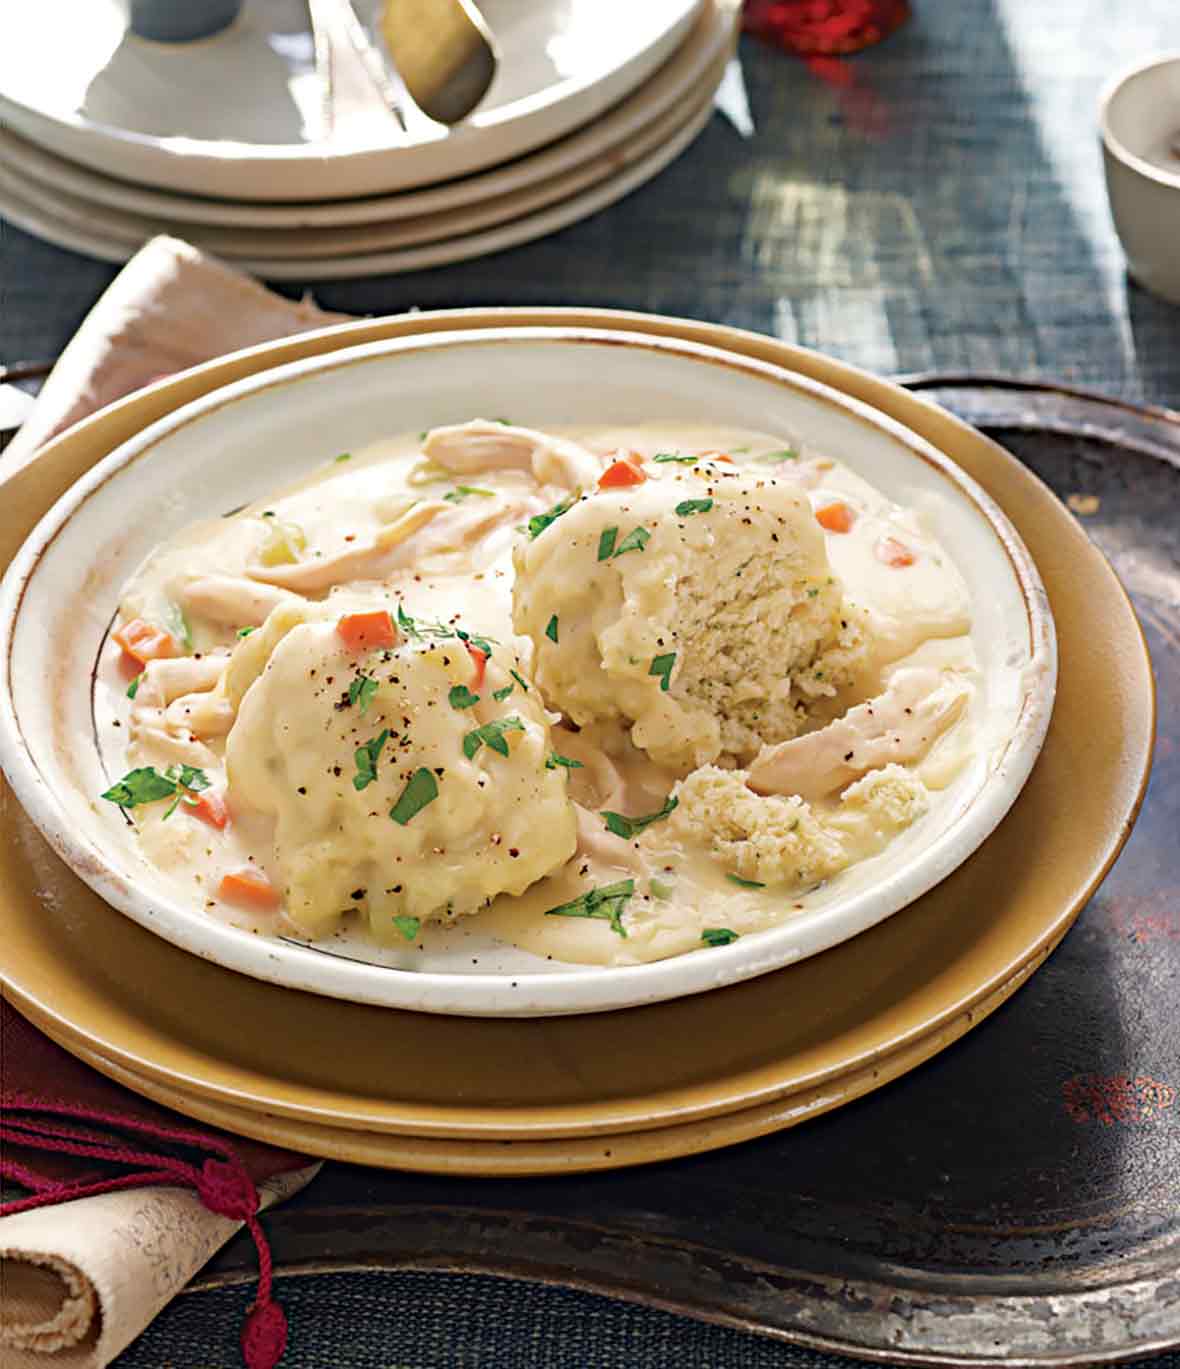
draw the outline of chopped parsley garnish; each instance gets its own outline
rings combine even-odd
[[[468,733],[463,737],[462,748],[467,759],[471,760],[485,743],[494,751],[504,756],[509,756],[509,746],[504,734],[511,731],[524,731],[524,725],[518,716],[512,715],[503,719],[495,719]]]
[[[558,641],[558,618],[555,613],[549,620],[546,626],[544,635],[550,640],[556,644]]]
[[[408,781],[399,797],[389,813],[391,819],[401,825],[406,825],[414,816],[438,797],[439,790],[437,781],[433,772],[425,768],[419,768]]]
[[[142,677],[142,672],[131,681],[126,690],[126,696],[130,699],[135,699]]]
[[[492,655],[492,646],[498,644],[495,640],[479,635],[471,634],[460,628],[455,628],[454,635],[466,644],[468,643],[489,657]]]
[[[739,938],[739,934],[727,928],[707,928],[702,930],[701,941],[709,946],[716,947],[730,944]]]
[[[779,464],[798,459],[798,452],[789,448],[779,450],[764,454],[756,458],[757,462],[765,464]]]
[[[569,498],[559,503],[543,514],[534,515],[528,519],[527,530],[530,541],[534,540],[554,522],[573,507],[577,498]]]
[[[103,793],[101,797],[115,803],[122,808],[128,808],[170,797],[176,793],[176,783],[158,772],[152,767],[143,767],[132,770],[113,786]]]
[[[528,685],[519,673],[514,669],[510,668],[509,673],[512,677],[521,687],[523,691],[528,692]]]
[[[667,692],[670,684],[670,676],[676,660],[676,653],[667,653],[655,656],[650,665],[648,675],[660,677],[660,687],[663,692]]]
[[[687,456],[676,453],[658,453],[653,458],[654,463],[669,463],[694,464],[700,459],[696,456]]]
[[[442,496],[446,502],[459,503],[470,496],[489,497],[495,497],[495,491],[479,487],[459,485]]]
[[[641,526],[636,528],[623,539],[614,553],[616,558],[628,552],[637,550],[642,551],[650,539],[651,533]]]
[[[584,768],[583,763],[554,752],[546,759],[545,766],[546,769],[554,769],[560,766],[567,769],[580,768]]]
[[[653,876],[649,882],[649,887],[652,897],[661,900],[668,900],[673,896],[674,886],[669,882]]]
[[[491,697],[498,702],[501,702],[511,695],[515,688],[514,682],[494,691]]]
[[[679,516],[686,516],[696,513],[704,513],[710,511],[714,505],[714,500],[710,498],[702,498],[700,499],[690,499],[682,501],[675,506],[675,513]]]
[[[513,421],[507,418],[500,417],[498,418],[494,418],[492,421],[504,426],[513,426],[512,422]]]
[[[621,919],[624,907],[634,891],[635,882],[632,878],[588,891],[573,900],[545,911],[547,915],[607,920],[613,931],[623,938],[628,936]]]
[[[377,779],[377,763],[382,749],[390,735],[390,730],[386,727],[376,736],[355,750],[354,756],[357,772],[353,779],[354,788],[360,792]]]
[[[736,885],[747,888],[766,888],[765,883],[746,879],[731,873],[727,873],[725,878]]]
[[[492,647],[498,644],[496,640],[476,634],[472,634],[459,627],[438,622],[429,622],[425,620],[417,620],[405,613],[403,604],[399,602],[396,618],[398,627],[410,638],[421,641],[429,638],[439,640],[457,638],[465,643],[469,643],[488,656],[492,656]]]
[[[210,787],[210,782],[203,770],[187,765],[176,764],[161,773],[153,767],[141,767],[131,771],[100,796],[125,809],[173,797],[174,801],[163,817],[170,817],[182,799],[191,805],[197,801],[192,797],[196,792]]]
[[[240,639],[244,639],[256,631],[256,627],[252,626],[247,626],[237,630],[236,636]]]
[[[351,459],[351,452],[345,452],[337,455],[334,460],[337,464]]]
[[[448,697],[451,707],[458,710],[464,710],[479,702],[481,696],[472,692],[466,685],[459,684],[451,687]]]
[[[350,682],[348,690],[348,700],[350,705],[360,704],[359,712],[363,716],[376,693],[378,689],[378,683],[376,679],[360,673]]]
[[[669,816],[678,806],[678,799],[670,795],[659,811],[640,817],[632,818],[610,811],[602,811],[600,815],[604,818],[606,829],[623,838],[629,839],[639,833],[652,824]]]
[[[643,550],[651,535],[642,525],[626,535],[621,542],[617,542],[619,530],[618,525],[612,525],[601,532],[597,549],[597,561],[602,562],[620,556],[629,551]]]
[[[398,915],[393,918],[393,923],[407,941],[413,942],[419,933],[421,922],[419,918],[407,915]]]

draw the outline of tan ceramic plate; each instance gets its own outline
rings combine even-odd
[[[379,338],[460,328],[555,323],[677,335],[783,364],[875,406],[947,452],[1004,507],[1037,561],[1056,616],[1062,667],[1054,718],[1040,760],[1008,818],[977,853],[936,889],[878,927],[797,967],[694,999],[593,1017],[525,1021],[434,1018],[331,1001],[252,981],[188,956],[106,906],[58,861],[10,798],[0,805],[0,964],[12,1001],[63,1045],[88,1054],[101,1069],[121,1068],[194,1111],[242,1109],[273,1135],[272,1113],[299,1123],[299,1144],[317,1148],[367,1161],[503,1173],[489,1160],[459,1159],[413,1137],[479,1142],[629,1134],[629,1144],[595,1163],[633,1163],[725,1143],[829,1109],[903,1072],[959,1036],[1006,997],[1059,940],[1122,846],[1147,783],[1154,715],[1150,666],[1137,622],[1111,569],[1051,493],[997,446],[940,410],[853,368],[768,339],[708,325],[605,312],[500,310],[424,314],[352,324],[250,350],[154,386],[81,424],[5,483],[0,562],[5,562],[49,503],[97,460],[152,421],[219,385],[283,362]]]
[[[775,1101],[685,1123],[626,1132],[544,1139],[493,1140],[409,1135],[322,1124],[229,1105],[137,1073],[95,1053],[72,1046],[81,1058],[126,1086],[184,1114],[239,1134],[329,1159],[384,1168],[479,1177],[515,1177],[606,1170],[667,1160],[745,1141],[798,1124],[839,1104],[849,1102],[925,1061],[991,1011],[1027,979],[1053,948],[1049,946],[1037,959],[1023,966],[1014,979],[945,1027],[841,1076],[835,1089],[830,1082],[803,1089]]]
[[[710,97],[648,151],[625,165],[608,165],[609,172],[588,186],[543,207],[474,231],[414,245],[336,255],[275,256],[219,249],[242,269],[270,280],[346,279],[419,270],[482,256],[539,238],[600,211],[649,181],[686,150],[707,125],[713,113]],[[20,178],[0,172],[0,213],[13,224],[54,243],[106,261],[127,262],[154,230],[146,219],[140,232],[111,237],[96,220],[107,216],[91,206],[65,203],[65,198],[21,182]],[[212,233],[185,231],[184,236],[207,247],[212,246]],[[346,236],[375,236],[364,228],[339,230]],[[393,224],[389,231],[396,237],[406,225]],[[290,237],[297,242],[301,231],[292,229]],[[284,230],[254,230],[258,233],[277,231],[282,239]],[[333,236],[329,230],[318,231],[320,237]],[[44,206],[56,199],[52,212]],[[229,235],[234,230],[216,230]]]
[[[320,227],[252,227],[186,224],[169,216],[106,206],[52,182],[32,179],[0,155],[0,196],[13,197],[77,232],[122,247],[128,257],[156,233],[172,233],[223,258],[253,261],[298,261],[394,252],[421,245],[442,243],[519,219],[570,200],[593,187],[616,179],[675,143],[677,135],[707,118],[733,44],[730,36],[719,58],[711,63],[692,90],[649,123],[635,130],[624,142],[526,188],[444,210],[386,222]]]

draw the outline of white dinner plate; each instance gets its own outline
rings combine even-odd
[[[111,208],[41,182],[31,181],[0,160],[0,194],[19,194],[31,205],[64,222],[120,243],[131,253],[147,239],[160,233],[178,236],[225,259],[305,261],[385,252],[458,238],[535,213],[620,176],[663,148],[694,120],[708,112],[724,69],[720,62],[707,74],[702,86],[617,147],[530,187],[467,206],[387,223],[367,223],[339,227],[275,228],[205,226]]]
[[[554,181],[561,173],[572,172],[612,151],[629,152],[631,141],[695,92],[702,92],[715,66],[733,45],[739,12],[739,0],[707,0],[701,16],[681,46],[642,86],[589,124],[566,137],[495,169],[424,189],[355,199],[276,204],[226,201],[154,189],[119,180],[55,154],[0,127],[0,164],[29,182],[105,207],[183,224],[271,229],[322,228],[388,223],[466,208]]]
[[[593,121],[650,77],[687,36],[704,0],[484,0],[483,10],[497,39],[500,58],[496,79],[484,102],[465,122],[449,130],[408,108],[406,131],[379,114],[366,141],[324,139],[319,124],[320,92],[304,0],[248,0],[234,25],[207,40],[182,44],[151,43],[128,34],[119,0],[41,0],[20,6],[20,22],[6,22],[0,50],[0,117],[25,138],[109,175],[194,194],[263,201],[301,201],[376,194],[439,182],[508,161]],[[381,0],[355,0],[359,18],[372,30]]]
[[[712,116],[711,101],[696,113],[664,143],[620,173],[547,208],[477,232],[414,247],[341,256],[284,258],[227,254],[241,268],[269,280],[319,281],[408,272],[475,258],[540,238],[600,211],[654,177],[690,145]],[[0,176],[0,213],[15,225],[56,244],[107,261],[125,263],[151,234],[148,230],[138,239],[116,238],[96,231],[91,215],[48,211],[30,200],[27,186],[17,190],[10,177]]]
[[[786,369],[685,341],[587,329],[523,328],[385,341],[295,363],[213,392],[147,428],[96,466],[48,512],[15,558],[0,588],[0,763],[20,801],[63,859],[108,902],[157,934],[196,955],[264,980],[348,1000],[439,1013],[490,1016],[538,1016],[602,1011],[668,999],[742,981],[808,957],[877,924],[944,878],[987,838],[1020,791],[1044,739],[1055,689],[1056,651],[1051,615],[1036,569],[1009,521],[979,487],[929,444],[877,411]],[[951,548],[970,592],[985,709],[1011,720],[1001,743],[976,756],[917,823],[882,852],[799,899],[804,906],[777,926],[723,946],[635,967],[559,965],[457,928],[432,952],[371,948],[359,933],[333,941],[333,951],[238,930],[213,919],[143,858],[116,810],[97,798],[123,766],[122,755],[107,754],[92,715],[92,672],[126,579],[155,545],[183,527],[274,492],[340,450],[356,450],[396,429],[422,429],[466,415],[506,412],[531,425],[630,423],[655,419],[755,429],[782,435],[784,442],[834,453],[901,505],[920,506],[942,544]]]

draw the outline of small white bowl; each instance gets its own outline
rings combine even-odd
[[[903,426],[850,397],[777,366],[678,339],[587,329],[522,327],[381,341],[282,366],[215,391],[151,425],[98,464],[47,512],[0,581],[0,763],[17,797],[63,859],[107,901],[161,937],[217,964],[282,985],[366,1003],[431,1012],[489,1016],[539,1016],[627,1008],[736,983],[816,954],[882,921],[943,879],[984,841],[1019,794],[1045,737],[1054,698],[1057,648],[1048,600],[1030,556],[1002,511],[953,462]],[[384,436],[486,412],[507,412],[533,425],[631,423],[651,418],[767,430],[830,451],[900,504],[921,507],[968,583],[987,708],[1012,722],[943,793],[938,806],[881,854],[832,881],[782,924],[718,949],[635,966],[607,967],[554,964],[510,947],[482,946],[469,939],[427,957],[355,943],[306,946],[282,937],[257,936],[207,916],[201,900],[148,864],[114,806],[97,798],[123,761],[121,742],[108,747],[92,711],[94,667],[125,580],[158,542],[199,519],[210,518],[283,487],[339,450],[351,450]]]
[[[1107,186],[1114,223],[1128,261],[1129,272],[1142,286],[1171,301],[1180,302],[1180,157],[1171,153],[1172,146],[1180,147],[1180,51],[1152,57],[1117,75],[1107,84],[1099,100],[1099,119]]]

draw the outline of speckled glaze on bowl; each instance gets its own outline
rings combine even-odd
[[[731,985],[812,956],[872,927],[934,886],[973,852],[1006,813],[1026,780],[1049,726],[1056,676],[1055,637],[1048,602],[1032,560],[1008,520],[978,486],[935,448],[892,420],[814,381],[772,365],[683,341],[569,328],[453,333],[373,344],[286,366],[218,391],[154,424],[107,457],[48,512],[15,558],[0,589],[0,761],[17,796],[58,853],[105,899],[156,934],[205,959],[273,983],[370,1004],[465,1016],[538,1016],[616,1010]],[[552,966],[522,953],[502,953],[495,973],[469,969],[469,949],[421,971],[346,959],[310,947],[242,932],[209,918],[145,861],[116,812],[95,798],[109,782],[90,728],[90,672],[125,579],[158,541],[191,522],[221,513],[289,482],[333,451],[357,448],[393,430],[426,428],[456,415],[506,410],[532,425],[659,418],[734,424],[788,434],[839,456],[904,505],[920,500],[933,507],[936,531],[953,552],[971,591],[985,689],[1018,691],[1017,720],[1007,741],[955,783],[931,815],[881,856],[836,881],[813,908],[726,947],[635,967]]]

